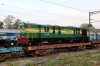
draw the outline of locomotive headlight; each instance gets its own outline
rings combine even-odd
[[[11,44],[12,45],[14,45],[13,41]]]

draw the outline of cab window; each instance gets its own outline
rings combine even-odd
[[[44,27],[44,32],[49,32],[49,27],[47,26]]]
[[[61,28],[59,26],[58,30],[58,34],[61,34]]]
[[[55,27],[53,27],[53,34],[55,34]]]

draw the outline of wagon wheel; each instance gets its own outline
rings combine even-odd
[[[79,48],[77,47],[74,48],[76,49],[74,50],[79,51]]]
[[[0,61],[3,61],[2,56],[1,54],[0,57]]]
[[[37,53],[36,55],[35,51],[32,51],[31,53],[32,57],[37,57]]]
[[[8,56],[7,58],[10,59],[12,58],[12,53],[8,53],[7,57]]]
[[[50,49],[40,49],[42,50],[37,50],[35,51],[36,55],[41,55],[39,56],[43,55],[46,55],[50,53]]]
[[[0,61],[4,61],[6,58],[6,54],[1,54],[0,57]]]
[[[81,50],[83,49],[82,46],[78,46],[78,50],[82,51]]]
[[[95,50],[96,49],[96,45],[94,45]]]
[[[94,45],[94,48],[97,49],[98,47],[98,45]]]
[[[47,52],[46,55],[50,54],[50,49],[47,49],[46,52]]]
[[[86,48],[86,46],[84,44],[82,47],[82,50],[85,50]]]
[[[92,49],[95,47],[92,45],[89,47]]]
[[[50,49],[44,49],[46,50],[42,50],[42,55],[46,55],[50,53]]]

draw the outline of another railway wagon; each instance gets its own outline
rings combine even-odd
[[[7,47],[17,45],[17,36],[20,36],[20,31],[19,30],[9,29],[0,29],[0,46]]]
[[[16,46],[11,47],[7,48],[3,47],[0,46],[0,61],[3,61],[8,59],[12,57],[14,52],[16,52],[18,54],[22,51],[22,47]]]
[[[100,40],[100,33],[90,33],[90,41],[99,40]]]
[[[18,44],[21,45],[30,45],[37,46],[43,44],[59,44],[64,43],[62,44],[67,43],[75,43],[84,42],[88,42],[89,41],[89,37],[87,35],[87,30],[85,29],[80,28],[76,27],[66,26],[58,26],[54,25],[56,26],[52,25],[54,26],[50,25],[44,25],[34,24],[26,23],[22,23],[21,26],[20,30],[21,28],[21,35],[20,36],[22,37],[18,38]]]
[[[12,53],[14,52],[18,52],[22,51],[22,47],[17,46],[17,36],[21,35],[20,34],[19,30],[9,29],[0,29],[0,61],[3,61],[11,57],[12,57]]]
[[[90,33],[90,38],[91,46],[96,48],[100,47],[100,33],[92,33],[94,32]]]
[[[97,33],[97,39],[100,40],[100,33]]]

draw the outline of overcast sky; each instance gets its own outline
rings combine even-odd
[[[0,0],[0,21],[3,21],[7,15],[13,15],[16,19],[18,18],[22,20],[23,21],[32,23],[43,24],[57,25],[64,26],[74,26],[78,27],[82,24],[84,23],[88,23],[89,21],[89,12],[97,11],[100,10],[100,0]],[[100,21],[100,14],[93,14],[91,17],[91,22],[95,22],[93,23],[92,23],[94,27],[99,28],[100,28],[100,23],[97,21]],[[3,4],[5,5],[2,5]]]

